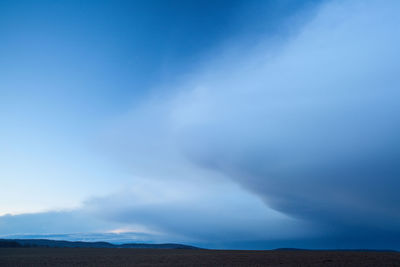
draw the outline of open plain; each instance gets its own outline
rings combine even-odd
[[[354,251],[304,251],[300,250],[286,251],[273,250],[259,251],[217,250],[187,249],[140,249],[118,248],[0,248],[0,266],[114,266],[375,266],[400,266],[400,252],[392,252]]]

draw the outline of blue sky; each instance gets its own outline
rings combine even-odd
[[[160,242],[179,242],[213,248],[233,248],[258,249],[280,247],[329,248],[400,248],[399,169],[399,85],[399,18],[400,4],[395,1],[362,0],[289,1],[0,1],[0,182],[0,237],[43,237],[76,240],[92,240]]]

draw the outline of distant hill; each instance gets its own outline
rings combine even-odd
[[[18,242],[7,240],[0,240],[0,248],[7,248],[22,247]]]
[[[163,249],[200,249],[196,247],[180,244],[169,243],[163,244],[132,243],[122,244],[114,244],[106,242],[93,242],[71,241],[54,240],[42,239],[0,239],[0,247],[41,247],[64,248],[140,248]]]
[[[293,248],[278,248],[273,250],[278,251],[344,251],[342,252],[348,251],[367,252],[398,252],[397,250],[385,249],[311,249]]]

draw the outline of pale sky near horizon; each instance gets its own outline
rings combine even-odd
[[[394,0],[320,0],[184,1],[180,0],[122,1],[53,1],[3,0],[0,6],[0,237],[45,237],[75,240],[93,240],[163,242],[179,242],[215,248],[272,248],[278,246],[291,246],[311,248],[400,248],[400,198],[397,192],[400,185],[399,99],[400,29],[400,3]]]

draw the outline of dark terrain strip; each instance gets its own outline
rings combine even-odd
[[[221,266],[379,266],[400,266],[400,252],[341,251],[251,251],[229,250],[157,249],[106,248],[0,248],[0,266],[101,266]]]

